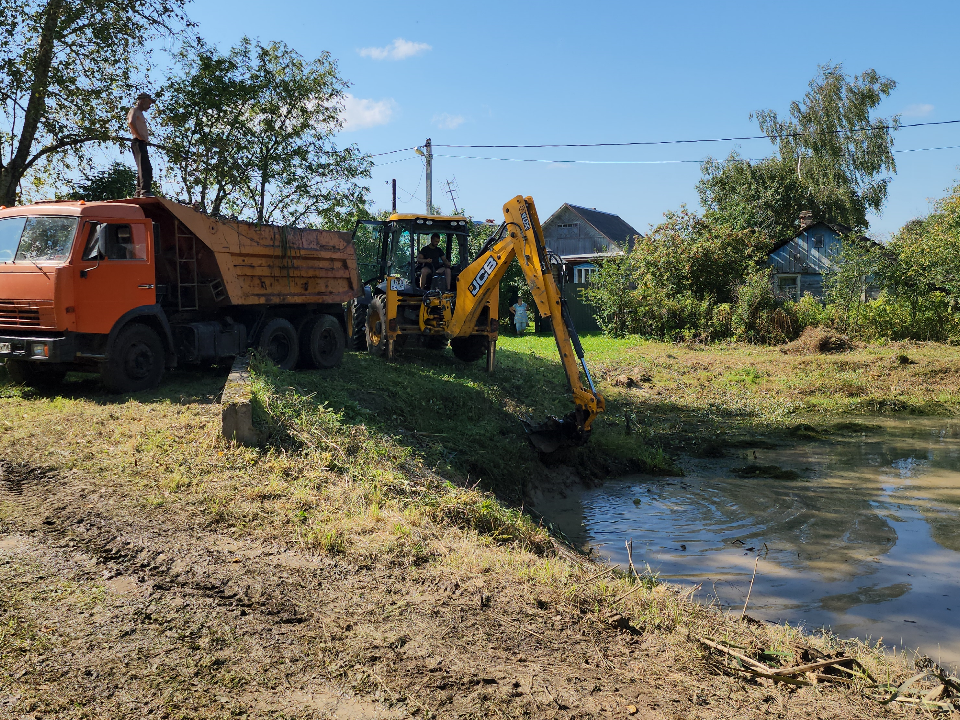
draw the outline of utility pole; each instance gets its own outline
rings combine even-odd
[[[433,160],[431,139],[427,138],[425,144],[425,168],[426,190],[426,214],[432,214],[432,158]]]
[[[395,177],[392,181],[392,213],[396,214],[397,210],[397,192],[396,194],[397,187],[396,180]]]

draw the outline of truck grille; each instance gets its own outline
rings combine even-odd
[[[55,323],[53,308],[53,303],[49,301],[24,301],[0,300],[0,327],[15,328],[31,328],[52,327]]]

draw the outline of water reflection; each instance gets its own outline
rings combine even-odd
[[[702,583],[701,597],[729,606],[742,606],[757,553],[761,558],[748,612],[757,617],[818,627],[826,624],[842,635],[878,639],[922,650],[947,663],[960,663],[960,481],[960,422],[940,419],[880,420],[830,435],[830,439],[746,452],[747,456],[684,462],[687,475],[684,479],[628,478],[576,494],[544,500],[537,509],[572,539],[592,545],[615,562],[626,563],[625,539],[633,539],[634,562],[646,562],[666,579],[682,583]],[[738,477],[734,470],[746,462],[797,470],[798,480]]]

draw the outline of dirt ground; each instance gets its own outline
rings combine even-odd
[[[598,621],[598,608],[579,606],[545,592],[542,597],[508,573],[478,572],[440,562],[398,562],[395,557],[362,561],[243,537],[215,525],[188,522],[176,510],[145,505],[117,482],[66,467],[43,469],[30,464],[30,447],[5,447],[0,485],[0,717],[5,718],[244,718],[481,718],[504,717],[549,718],[858,718],[899,717],[908,712],[820,684],[797,689],[761,685],[720,674],[701,648],[686,638],[682,622],[669,632]]]

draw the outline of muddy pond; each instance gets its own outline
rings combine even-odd
[[[720,459],[682,458],[683,478],[625,477],[591,489],[578,489],[542,498],[536,509],[568,538],[625,567],[628,560],[624,541],[632,540],[634,564],[642,571],[647,566],[663,580],[687,586],[700,585],[698,597],[740,614],[756,564],[757,571],[747,611],[754,618],[802,625],[810,632],[825,626],[840,636],[876,641],[910,652],[917,650],[948,665],[960,666],[960,420],[937,418],[859,418],[825,427],[822,437],[800,438],[760,447],[730,447]]]

